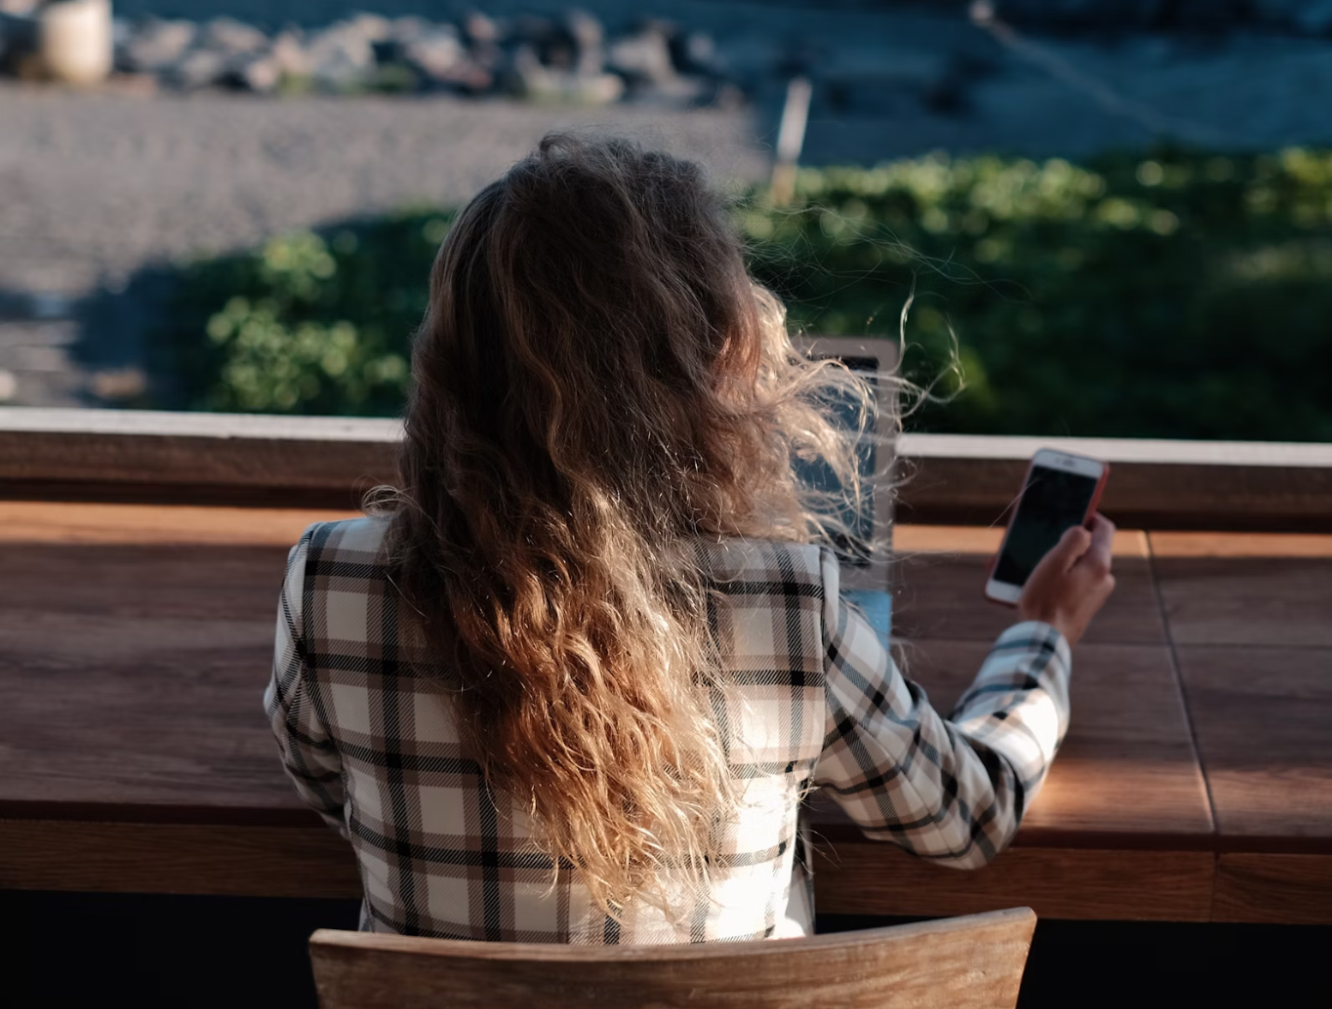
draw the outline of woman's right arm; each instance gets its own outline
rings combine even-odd
[[[1092,550],[1074,535],[1059,545],[1033,576],[1033,585],[1045,587],[1048,620],[1027,620],[1005,631],[997,640],[974,682],[946,720],[934,710],[921,688],[901,674],[884,645],[860,615],[840,600],[836,559],[825,553],[823,578],[825,589],[824,630],[827,721],[824,745],[813,781],[826,789],[871,838],[891,840],[919,856],[959,868],[983,866],[1011,841],[1028,806],[1039,790],[1066,731],[1069,715],[1070,641],[1059,624],[1078,635],[1110,590],[1092,606],[1080,604],[1073,622],[1070,598],[1090,597],[1086,587],[1066,584],[1069,571]],[[1107,560],[1104,577],[1109,579],[1107,533],[1095,537]],[[1099,579],[1093,595],[1105,587]]]

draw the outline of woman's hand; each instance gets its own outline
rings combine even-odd
[[[1079,640],[1094,616],[1100,611],[1115,587],[1115,579],[1111,571],[1114,524],[1097,513],[1093,518],[1090,531],[1082,526],[1072,527],[1040,562],[1027,580],[1018,604],[1019,612],[1024,620],[1035,620],[1049,623],[1062,633],[1072,646]]]

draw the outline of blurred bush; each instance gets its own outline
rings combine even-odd
[[[865,169],[803,170],[793,205],[776,209],[762,190],[736,207],[755,276],[786,300],[793,325],[812,333],[897,336],[901,307],[914,290],[915,300],[905,328],[908,376],[952,402],[924,404],[908,425],[922,431],[1332,441],[1332,152],[1289,150],[1274,154],[1233,156],[1165,150],[1148,157],[1108,156],[1085,165],[982,157],[955,160],[937,156]],[[198,263],[184,274],[172,320],[153,342],[168,353],[186,405],[204,409],[357,414],[399,411],[407,381],[408,337],[423,315],[430,260],[451,216],[418,211],[340,229],[277,239],[251,254]]]
[[[426,310],[430,264],[451,223],[453,213],[421,209],[348,225],[318,234],[306,232],[277,237],[253,252],[199,261],[182,269],[159,325],[149,333],[149,364],[167,406],[219,411],[299,413],[319,415],[394,415],[401,411],[408,386],[410,337]]]
[[[909,375],[927,383],[949,359],[951,325],[965,389],[950,405],[922,409],[916,427],[971,432],[1332,441],[1332,153],[1289,150],[1273,155],[1235,157],[1163,151],[1150,158],[1108,157],[1084,167],[988,157],[951,161],[940,156],[863,171],[837,169],[802,173],[799,206],[779,215],[758,200],[741,218],[753,244],[755,274],[787,300],[793,321],[814,333],[896,332],[899,307],[915,282],[917,297],[907,329]],[[956,390],[956,380],[945,374],[941,392]]]

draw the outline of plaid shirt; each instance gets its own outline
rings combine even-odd
[[[570,943],[672,943],[791,936],[811,933],[813,907],[797,824],[800,797],[813,785],[825,788],[871,838],[889,840],[922,857],[960,868],[980,867],[1014,836],[1024,810],[1039,789],[1067,727],[1070,659],[1066,641],[1048,624],[1022,623],[1003,633],[948,721],[935,712],[919,687],[901,675],[875,631],[838,596],[839,568],[831,552],[812,546],[733,542],[706,548],[720,598],[710,614],[729,684],[712,702],[744,801],[733,823],[724,825],[724,854],[705,891],[690,897],[691,915],[674,923],[652,907],[630,904],[617,922],[598,911],[573,873],[553,866],[534,846],[523,808],[487,787],[476,764],[461,753],[440,673],[402,625],[399,598],[378,558],[386,520],[364,519],[313,525],[292,550],[279,607],[274,676],[264,698],[285,766],[302,798],[353,844],[364,887],[362,929],[461,939]]]

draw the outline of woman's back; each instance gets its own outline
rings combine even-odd
[[[362,928],[448,938],[563,943],[666,943],[782,937],[812,933],[813,906],[797,822],[799,800],[813,785],[826,785],[870,835],[889,838],[922,855],[960,866],[983,864],[1007,842],[1021,817],[1023,798],[1039,787],[1066,723],[1068,656],[1061,637],[1043,624],[1019,625],[1003,637],[977,683],[991,683],[948,726],[931,710],[922,693],[896,670],[873,630],[838,598],[838,567],[830,553],[815,546],[731,540],[698,545],[713,594],[707,610],[722,668],[710,701],[740,800],[728,822],[717,824],[717,862],[691,892],[677,893],[675,918],[644,902],[627,903],[613,918],[600,909],[568,863],[558,871],[535,839],[527,812],[508,793],[490,788],[460,739],[448,670],[440,667],[411,627],[383,559],[384,518],[314,525],[292,551],[280,612],[275,677],[266,701],[288,770],[301,793],[355,848],[365,891]]]
[[[729,213],[695,165],[622,141],[552,137],[476,197],[456,220],[433,266],[429,309],[415,340],[399,485],[377,498],[378,518],[312,527],[293,552],[281,601],[274,679],[266,701],[287,769],[305,799],[353,842],[367,893],[363,927],[446,937],[573,942],[686,942],[806,933],[813,915],[796,819],[801,794],[823,786],[867,832],[952,866],[980,866],[1007,844],[1045,774],[1067,724],[1068,643],[1050,622],[1021,623],[1003,635],[949,722],[896,669],[883,642],[839,596],[837,561],[813,542],[857,542],[849,517],[862,514],[861,435],[876,428],[870,384],[836,362],[810,359],[793,346],[777,299],[752,284]],[[1108,533],[1101,531],[1088,600],[1108,594]],[[832,491],[800,480],[797,463],[824,466]],[[1076,556],[1057,557],[1056,581]]]

